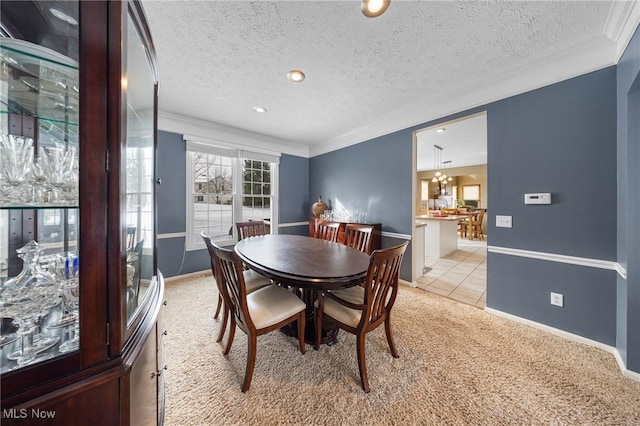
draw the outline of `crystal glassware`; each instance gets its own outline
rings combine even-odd
[[[0,290],[0,301],[3,317],[12,318],[14,323],[18,328],[18,334],[21,339],[21,347],[16,353],[10,354],[9,359],[15,359],[18,365],[24,365],[33,361],[37,353],[46,349],[57,343],[58,339],[46,336],[36,335],[36,323],[39,318],[46,316],[53,307],[60,303],[60,288],[54,276],[40,268],[40,257],[44,249],[33,240],[15,251],[23,261],[23,269],[17,276],[7,279]]]
[[[61,288],[62,292],[63,306],[64,315],[68,318],[74,318],[74,322],[70,338],[61,344],[59,348],[59,352],[67,352],[79,349],[79,283],[77,277],[63,281]]]
[[[10,205],[19,204],[25,201],[28,197],[25,193],[25,188],[24,184],[30,180],[33,160],[33,139],[24,137],[11,135],[0,134],[0,161],[2,164],[0,168],[3,175],[3,181],[0,190],[0,205]]]

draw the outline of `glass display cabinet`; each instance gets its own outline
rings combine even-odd
[[[3,424],[30,424],[40,409],[55,414],[55,424],[87,424],[96,420],[96,411],[106,415],[108,424],[162,424],[164,381],[160,321],[164,286],[156,265],[155,170],[158,72],[154,48],[141,4],[137,1],[1,1],[0,40],[0,378]]]

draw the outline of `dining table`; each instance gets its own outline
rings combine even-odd
[[[369,264],[369,255],[342,244],[300,235],[274,234],[244,238],[235,245],[234,250],[246,266],[279,284],[288,287],[299,295],[306,304],[306,314],[305,341],[311,344],[315,343],[314,304],[318,292],[351,287],[360,284],[366,276]],[[321,343],[330,345],[336,342],[338,329],[335,325],[324,323],[322,329]],[[286,334],[297,337],[297,324],[293,323],[281,330]]]

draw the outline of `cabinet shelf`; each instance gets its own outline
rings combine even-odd
[[[72,126],[75,131],[69,132],[77,138],[77,127],[79,119],[79,80],[78,65],[76,61],[50,49],[23,40],[5,39],[0,39],[0,57],[2,61],[1,81],[6,81],[7,86],[6,95],[0,99],[0,113],[6,114],[11,113],[24,114],[36,117],[48,123],[41,123],[40,128],[46,133],[66,133],[67,127]],[[58,139],[66,140],[63,135],[58,135]]]

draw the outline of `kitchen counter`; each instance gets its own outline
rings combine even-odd
[[[465,216],[451,215],[420,215],[415,217],[415,224],[416,228],[424,228],[424,257],[439,258],[443,257],[457,249],[457,235],[458,231],[457,226],[458,221],[465,218]]]

